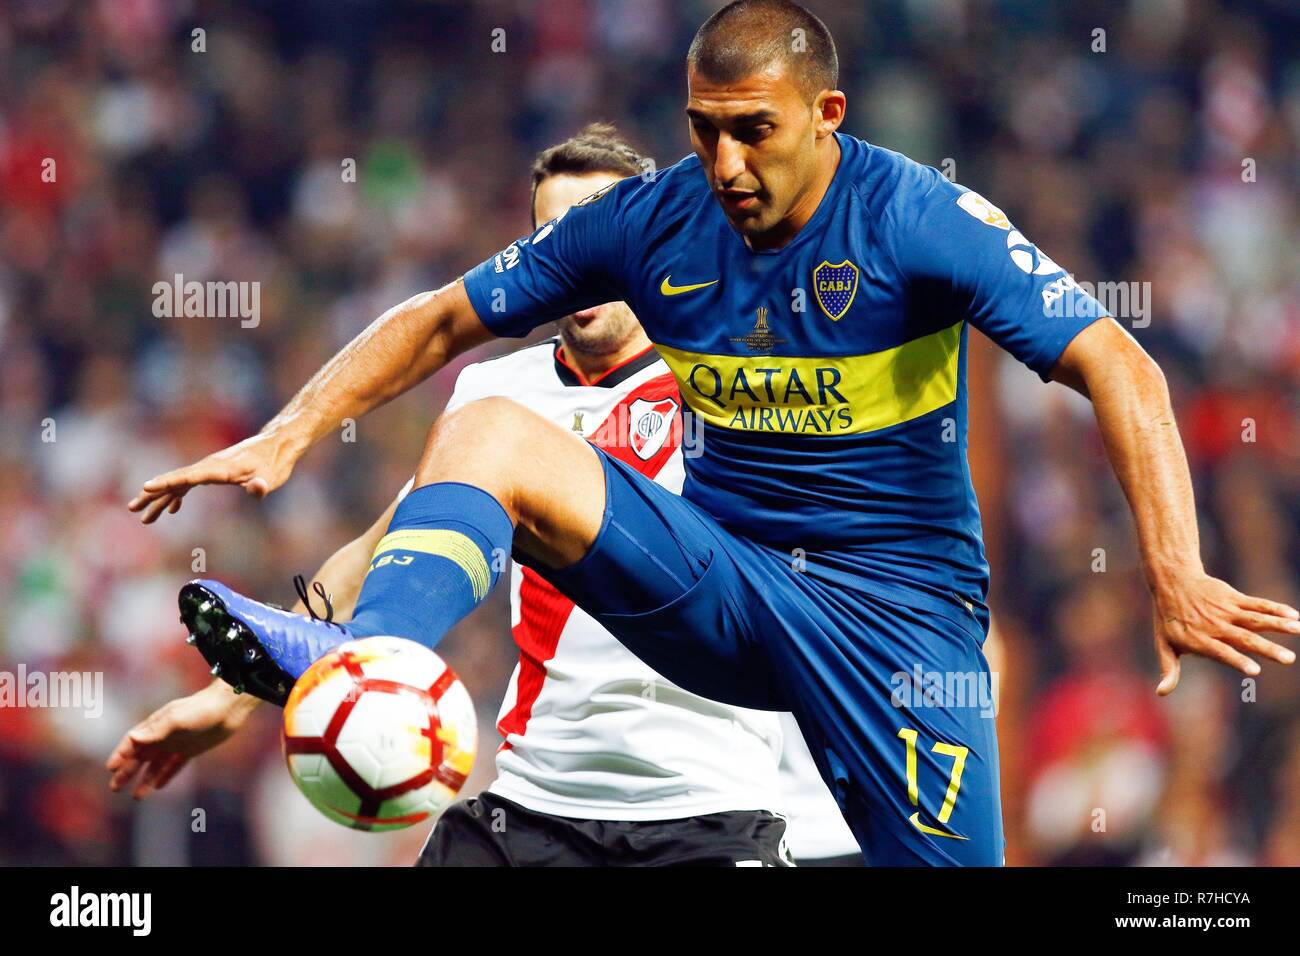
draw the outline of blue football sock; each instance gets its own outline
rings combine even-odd
[[[445,481],[415,489],[397,507],[387,532],[375,549],[349,628],[358,637],[389,635],[411,639],[432,649],[449,629],[482,602],[507,566],[514,526],[500,503],[483,489],[467,484]]]

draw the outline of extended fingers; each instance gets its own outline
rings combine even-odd
[[[170,471],[145,481],[140,492],[132,502],[136,510],[148,501],[167,493],[182,494],[190,488],[198,485],[217,483],[240,483],[248,479],[250,470],[246,465],[222,456],[210,456],[197,463]]]
[[[113,772],[109,782],[109,788],[114,792],[118,792],[130,784],[131,780],[135,777],[142,765],[141,761],[133,758],[122,762]]]
[[[127,506],[129,511],[138,512],[151,502],[162,496],[172,494],[168,491],[148,492],[142,490],[133,498],[129,501]]]
[[[188,487],[174,488],[168,487],[155,490],[143,490],[127,503],[127,509],[132,512],[144,512],[141,517],[142,523],[152,523],[162,514],[163,510],[170,508],[173,514],[180,506],[174,503],[188,491]]]
[[[181,507],[181,500],[192,487],[205,484],[233,484],[241,486],[247,493],[258,498],[264,497],[272,490],[269,480],[257,475],[247,460],[241,462],[227,451],[207,458],[195,464],[159,475],[145,482],[141,490],[126,506],[133,512],[141,512],[141,523],[151,524],[165,513],[175,514]]]
[[[1218,661],[1248,676],[1258,676],[1261,671],[1260,665],[1249,657],[1241,653],[1222,641],[1216,641],[1210,643],[1199,652],[1205,656]]]
[[[167,783],[179,770],[185,763],[187,758],[176,754],[161,755],[147,763],[145,770],[133,794],[134,799],[140,799],[148,795],[152,791],[159,789]]]
[[[1185,634],[1180,643],[1181,649],[1219,662],[1250,676],[1257,676],[1261,669],[1259,664],[1236,649],[1230,642],[1245,644],[1244,636],[1255,637],[1252,633],[1229,625],[1216,630],[1214,636],[1205,636]]]
[[[152,790],[159,790],[166,786],[187,763],[189,758],[177,754],[169,757],[153,768],[151,773],[146,775],[143,788],[137,788],[136,794],[137,798],[145,795]]]
[[[179,506],[180,496],[170,492],[165,492],[151,501],[144,510],[141,516],[141,522],[147,524],[153,523],[165,512],[174,513]]]
[[[1241,650],[1269,658],[1288,665],[1294,661],[1295,655],[1291,650],[1261,636],[1252,629],[1235,626],[1226,626],[1220,635],[1220,639]],[[1263,627],[1259,630],[1274,630],[1269,627]]]
[[[1286,604],[1237,592],[1236,594],[1237,602],[1242,609],[1287,620],[1291,622],[1300,622],[1300,611]]]
[[[112,791],[116,792],[128,785],[148,759],[143,747],[128,733],[115,749],[106,762],[106,769],[111,772],[109,786]]]
[[[206,459],[198,463],[170,471],[150,479],[143,484],[142,491],[153,494],[185,488],[204,483],[227,481],[231,470],[229,464],[224,462],[214,462]]]
[[[1272,632],[1296,635],[1300,635],[1300,620],[1274,614],[1252,610],[1242,610],[1235,615],[1234,623],[1256,632]]]
[[[136,758],[136,744],[129,732],[118,744],[108,758],[105,765],[107,770],[114,771],[126,761]]]
[[[1291,665],[1297,657],[1294,651],[1263,636],[1270,633],[1300,636],[1300,612],[1286,604],[1242,593],[1223,581],[1207,577],[1186,589],[1175,589],[1171,600],[1162,604],[1156,615],[1156,644],[1160,659],[1162,678],[1156,692],[1163,696],[1175,688],[1179,679],[1178,653],[1193,653],[1213,660],[1253,677],[1261,673],[1260,664],[1252,656]]]

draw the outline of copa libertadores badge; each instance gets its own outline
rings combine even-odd
[[[846,259],[838,264],[832,264],[827,261],[821,263],[813,270],[814,290],[817,301],[822,310],[834,321],[838,321],[849,309],[855,296],[858,285],[859,271],[856,265]]]

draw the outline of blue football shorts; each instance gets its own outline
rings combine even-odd
[[[606,497],[602,526],[590,552],[568,569],[536,569],[661,675],[693,693],[738,706],[793,712],[822,775],[871,865],[1002,865],[1005,849],[999,791],[999,765],[990,672],[981,648],[986,633],[974,616],[943,615],[826,582],[801,569],[788,552],[772,549],[729,531],[705,511],[594,447],[604,466]]]

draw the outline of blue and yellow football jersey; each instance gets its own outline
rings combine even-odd
[[[464,276],[468,295],[483,324],[500,336],[519,336],[558,316],[607,301],[626,300],[676,376],[686,405],[702,424],[702,455],[689,459],[684,495],[733,532],[803,560],[806,571],[831,583],[947,614],[973,613],[985,625],[987,577],[978,510],[967,466],[966,364],[968,322],[1045,378],[1068,343],[1105,310],[1020,234],[995,205],[899,154],[837,133],[842,158],[814,217],[781,250],[753,252],[727,221],[693,155],[650,178],[625,179],[515,243]]]

